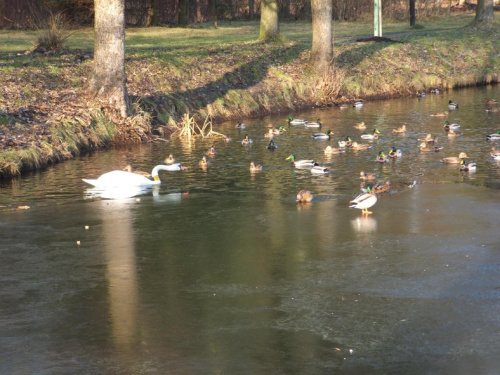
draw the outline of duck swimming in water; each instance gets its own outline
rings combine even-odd
[[[324,154],[327,155],[331,155],[338,154],[342,151],[333,147],[329,145],[324,150]]]
[[[375,161],[379,163],[385,163],[389,161],[388,157],[385,155],[383,151],[380,151],[378,155],[377,156]]]
[[[258,172],[262,171],[262,165],[254,165],[256,164],[252,161],[250,164],[250,172]]]
[[[490,134],[485,138],[490,141],[500,140],[500,130],[497,131],[497,132]]]
[[[461,152],[458,157],[446,157],[441,160],[443,163],[452,164],[460,164],[463,158],[468,158],[467,154],[465,152]]]
[[[235,127],[237,129],[244,129],[246,128],[246,124],[242,123],[239,120]]]
[[[322,124],[320,119],[318,117],[317,122],[307,122],[305,125],[306,127],[311,128],[318,128],[322,127]]]
[[[424,142],[422,142],[419,147],[420,151],[423,152],[437,152],[444,148],[443,147],[437,146],[433,146],[428,144]]]
[[[272,151],[278,148],[278,147],[272,139],[271,139],[268,145],[267,144],[267,149]]]
[[[361,138],[363,139],[370,140],[374,140],[378,139],[378,134],[380,134],[380,131],[378,129],[374,129],[372,134],[361,134]]]
[[[291,160],[291,167],[302,168],[311,168],[317,163],[313,160],[296,160],[296,158],[294,154],[291,154],[290,156],[285,159],[287,160]]]
[[[463,158],[460,164],[460,171],[472,172],[476,171],[476,163],[471,162],[467,163],[465,160],[465,158]]]
[[[290,125],[305,125],[307,122],[307,120],[303,119],[294,119],[294,118],[290,116],[288,119],[289,126]]]
[[[406,125],[402,125],[401,127],[398,127],[392,130],[393,133],[405,133],[406,131]]]
[[[133,170],[131,165],[128,165],[122,170],[133,173],[147,177],[151,177],[151,174],[146,172],[141,171]]]
[[[328,169],[325,167],[321,166],[317,163],[314,163],[314,164],[311,170],[311,173],[316,174],[324,174],[328,173]]]
[[[315,133],[310,137],[317,140],[328,140],[332,138],[333,136],[333,131],[332,133],[329,129],[325,131],[327,132],[321,133]]]
[[[246,134],[244,138],[241,143],[243,144],[241,145],[250,145],[253,141],[253,140],[249,138],[248,134]]]
[[[449,108],[452,109],[458,109],[459,106],[458,103],[454,102],[451,100],[449,100],[448,105]]]
[[[296,200],[299,203],[310,203],[313,199],[313,194],[311,191],[307,190],[302,190],[298,192]]]
[[[402,150],[400,149],[396,149],[396,147],[392,147],[388,154],[390,158],[400,158],[402,155]]]

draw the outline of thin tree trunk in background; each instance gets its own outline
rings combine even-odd
[[[209,0],[210,13],[211,19],[212,19],[214,24],[214,28],[216,29],[218,28],[217,15],[217,6],[216,0]]]
[[[278,5],[278,0],[262,0],[261,5],[260,31],[259,36],[259,40],[265,41],[274,40],[279,37]]]
[[[249,19],[252,20],[253,20],[255,16],[254,11],[255,1],[253,0],[249,0]]]
[[[312,42],[310,62],[317,73],[321,73],[325,72],[328,65],[332,63],[333,57],[332,32],[332,0],[311,0],[312,20]]]
[[[178,9],[178,25],[181,26],[187,26],[187,0],[179,0]]]
[[[125,62],[125,0],[94,0],[95,22],[94,30],[95,36],[94,61],[93,69],[89,81],[88,88],[88,92],[100,98],[106,99],[111,107],[119,111],[120,115],[125,118],[129,113],[129,102],[126,85]]]
[[[493,0],[478,0],[477,3],[475,22],[476,23],[484,23],[489,22],[494,20],[494,5]]]

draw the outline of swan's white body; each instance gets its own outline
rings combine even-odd
[[[157,171],[164,170],[170,171],[175,170],[180,170],[180,164],[173,165],[158,165],[153,168],[151,175],[153,180],[141,175],[136,174],[129,172],[117,170],[105,173],[96,179],[83,179],[83,181],[96,187],[107,188],[111,188],[115,187],[119,188],[126,187],[131,187],[152,186],[161,184]],[[173,169],[176,165],[179,169]]]

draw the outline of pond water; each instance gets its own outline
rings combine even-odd
[[[335,133],[336,141],[312,140],[313,129],[285,124],[290,113],[259,119],[242,119],[248,126],[244,131],[235,130],[233,121],[216,127],[234,139],[230,143],[209,139],[186,143],[180,140],[97,152],[0,184],[0,328],[0,372],[9,374],[140,373],[211,374],[436,374],[495,374],[500,366],[500,248],[499,241],[500,189],[500,164],[488,156],[493,143],[486,141],[486,135],[500,129],[500,113],[486,113],[484,99],[500,98],[498,85],[413,98],[366,103],[363,109],[315,109],[290,115],[321,121]],[[159,172],[163,185],[127,199],[102,199],[94,195],[81,178],[94,178],[105,172],[130,164],[136,169],[148,171],[171,153],[190,169],[183,172]],[[368,218],[348,205],[360,190],[359,171],[374,172],[380,181],[391,180],[391,192],[381,195]],[[371,149],[325,157],[324,148],[349,135],[356,142],[373,145]],[[329,174],[315,175],[306,170],[292,169],[286,159],[292,152],[300,159],[314,159],[329,169]],[[442,164],[441,157],[458,155],[463,150],[477,166],[476,173],[460,172],[458,166]],[[429,133],[439,136],[443,150],[437,153],[419,153],[419,138]],[[278,150],[267,151],[266,125],[286,125],[286,133],[275,138]],[[362,121],[381,132],[379,139],[371,143],[360,139],[361,132],[352,126]],[[378,151],[388,152],[393,145],[402,150],[404,156],[383,165],[374,161]],[[198,161],[212,144],[219,151],[205,172],[198,167]],[[461,124],[462,136],[450,140],[443,129],[444,119]],[[315,195],[313,203],[297,205],[295,198],[300,189],[310,189]],[[461,105],[446,118],[430,117],[432,113],[445,111],[450,98]],[[263,164],[263,172],[250,174],[249,162]],[[254,140],[248,148],[239,143],[246,133]],[[392,134],[392,129],[407,124],[406,135]]]

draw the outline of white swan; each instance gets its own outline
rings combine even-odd
[[[91,185],[102,188],[119,187],[144,186],[152,186],[162,184],[157,173],[161,170],[171,171],[175,165],[158,165],[153,168],[151,175],[153,180],[140,175],[125,171],[117,170],[105,173],[96,179],[83,179],[83,181]]]

